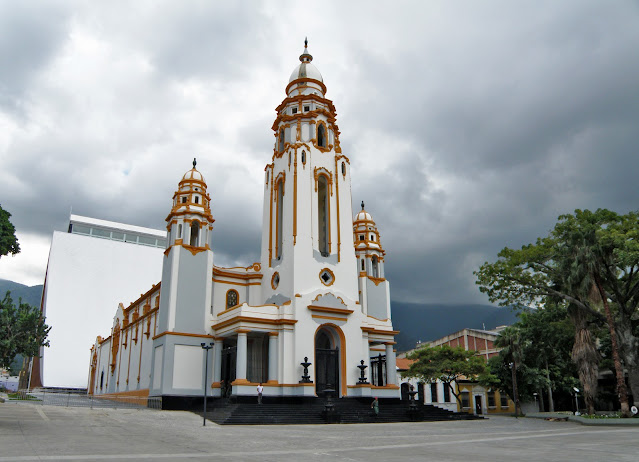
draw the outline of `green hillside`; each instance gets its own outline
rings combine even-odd
[[[465,328],[492,329],[500,325],[510,325],[517,321],[516,313],[508,308],[477,304],[472,305],[422,304],[395,302],[391,302],[393,325],[394,329],[401,332],[396,337],[398,351],[403,351],[413,348],[418,340],[425,342],[439,338]],[[11,296],[16,302],[20,296],[25,303],[39,307],[42,293],[43,285],[29,287],[21,284],[6,280],[0,279],[0,293],[3,297],[7,290],[11,290]]]
[[[23,302],[36,307],[40,307],[43,285],[29,286],[6,280],[0,278],[0,297],[4,298],[7,291],[11,291],[11,296],[16,304],[21,297]]]

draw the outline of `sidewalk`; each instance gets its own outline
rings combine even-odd
[[[567,418],[568,421],[590,426],[635,426],[639,427],[639,418],[587,418],[559,412],[540,412],[538,413],[530,413],[526,414],[525,418],[543,419],[556,418],[563,419]]]

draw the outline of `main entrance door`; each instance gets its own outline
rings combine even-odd
[[[236,379],[236,369],[237,347],[235,346],[224,345],[222,350],[221,373],[221,391],[222,397],[227,397],[231,395],[231,383]]]
[[[339,348],[334,346],[328,333],[324,331],[319,331],[316,337],[315,364],[316,392],[318,396],[325,396],[325,390],[334,390],[333,396],[339,396]]]

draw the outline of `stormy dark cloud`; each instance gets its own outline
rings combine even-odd
[[[327,2],[315,5],[274,1],[245,3],[196,1],[140,3],[114,2],[95,4],[60,2],[46,8],[23,2],[3,4],[0,27],[0,203],[13,214],[24,254],[0,261],[0,277],[37,285],[44,279],[48,240],[54,229],[64,230],[71,206],[75,213],[156,228],[162,228],[174,188],[194,156],[207,180],[213,203],[216,264],[235,266],[259,260],[263,167],[271,159],[273,144],[272,122],[305,37],[337,109],[343,151],[351,159],[353,210],[363,200],[380,227],[393,300],[434,302],[486,302],[475,286],[472,272],[506,246],[521,246],[548,232],[559,215],[576,209],[605,207],[620,212],[638,209],[639,83],[639,6],[633,1],[606,2],[588,1],[394,2],[391,10],[384,2]]]

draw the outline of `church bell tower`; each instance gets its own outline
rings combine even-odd
[[[196,169],[196,160],[194,159],[193,168],[185,173],[173,197],[172,208],[166,219],[168,236],[163,266],[159,324],[160,332],[203,332],[211,305],[211,277],[213,265],[213,254],[210,243],[214,220],[211,213],[210,201],[205,180],[201,173]]]
[[[304,50],[299,58],[300,64],[293,70],[286,88],[286,97],[276,109],[277,114],[273,124],[274,142],[272,162],[265,167],[262,251],[261,257],[264,276],[262,283],[263,298],[266,302],[279,304],[322,287],[353,300],[358,300],[357,266],[352,241],[352,218],[350,160],[341,151],[335,108],[332,101],[325,97],[327,90],[319,71],[312,63],[313,59],[306,40]]]

